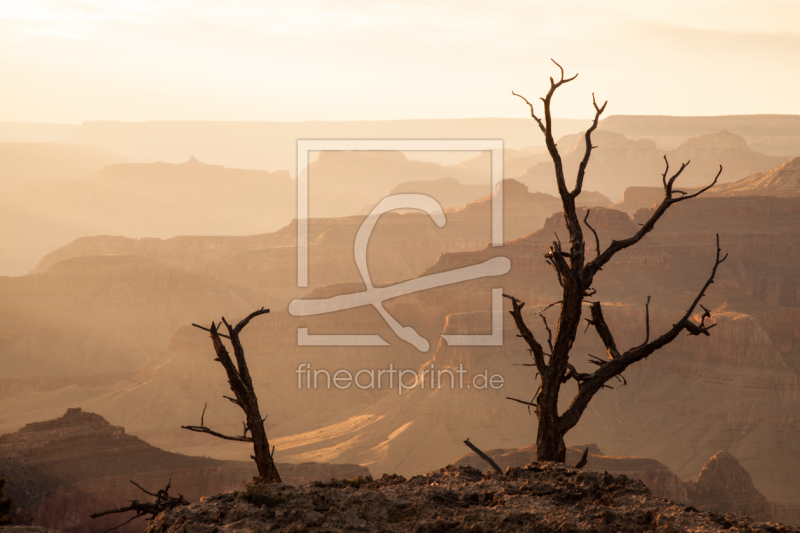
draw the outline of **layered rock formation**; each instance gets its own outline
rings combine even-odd
[[[531,398],[537,383],[532,371],[512,365],[528,362],[526,351],[509,320],[503,322],[503,346],[450,346],[439,335],[491,333],[491,289],[498,288],[525,300],[537,335],[545,334],[534,313],[560,298],[559,287],[542,256],[556,236],[566,237],[561,215],[548,218],[541,230],[498,247],[485,247],[489,233],[482,221],[458,226],[456,213],[469,214],[476,203],[453,214],[454,243],[448,253],[428,245],[441,230],[431,225],[420,239],[420,225],[404,213],[386,219],[386,228],[376,227],[370,258],[372,277],[388,282],[470,266],[501,255],[513,262],[508,274],[401,296],[386,302],[386,308],[401,324],[413,327],[432,344],[430,352],[420,352],[398,338],[371,306],[312,317],[292,317],[285,308],[292,297],[322,297],[364,290],[349,255],[357,222],[345,219],[311,221],[311,286],[305,295],[296,287],[292,226],[269,236],[188,238],[169,240],[85,239],[49,256],[40,273],[7,283],[7,352],[17,371],[25,370],[24,358],[51,354],[90,333],[106,301],[125,302],[126,315],[113,328],[128,375],[87,385],[72,383],[36,390],[5,372],[4,387],[30,387],[0,399],[4,413],[21,413],[30,421],[41,410],[80,404],[115,420],[158,446],[185,453],[247,459],[243,448],[186,434],[177,427],[197,419],[205,402],[210,402],[206,418],[222,431],[239,429],[234,406],[219,397],[227,391],[206,335],[190,326],[226,314],[230,320],[266,303],[274,312],[248,327],[244,341],[260,400],[281,461],[322,461],[366,464],[374,472],[418,473],[455,460],[464,453],[462,441],[469,436],[483,448],[521,448],[533,442],[536,419],[505,397]],[[718,322],[709,339],[682,339],[626,372],[627,385],[599,393],[568,442],[595,442],[610,455],[653,457],[684,479],[695,476],[713,453],[729,449],[752,475],[755,487],[774,503],[788,506],[800,498],[794,479],[800,467],[794,435],[798,409],[798,343],[794,337],[798,316],[797,263],[800,247],[798,198],[737,197],[703,198],[677,205],[639,245],[620,254],[598,277],[597,290],[620,345],[636,345],[644,338],[644,303],[649,294],[652,331],[667,329],[685,311],[713,265],[715,233],[730,256],[705,300]],[[300,388],[296,371],[300,362],[328,371],[394,368],[455,370],[461,363],[472,375],[485,371],[505,377],[502,389],[388,389]],[[37,299],[74,284],[69,310],[81,335],[57,337],[14,318],[14,305],[28,305],[28,318],[48,310]],[[59,264],[85,261],[113,271],[119,263],[88,257],[116,253],[133,255],[171,273],[152,285],[123,283],[130,270],[120,269],[118,278]],[[310,333],[378,334],[392,347],[298,347],[297,328],[308,327]],[[621,211],[592,207],[589,220],[600,236],[601,245],[636,232],[646,212],[632,219]],[[575,339],[575,365],[588,371],[587,355],[603,349],[591,330]],[[70,352],[70,361],[105,361],[108,344]],[[182,304],[175,287],[207,287],[207,291]],[[531,218],[522,202],[507,212],[506,222]],[[2,423],[15,430],[26,421],[16,416]],[[151,337],[150,328],[156,332],[146,350],[129,348]],[[507,206],[524,195],[505,194]],[[43,282],[58,273],[58,285]],[[420,268],[419,256],[434,264]],[[113,284],[95,285],[96,280],[115,280]]]
[[[655,181],[663,169],[663,151],[658,149],[653,141],[647,140],[632,141],[619,134],[599,130],[593,135],[592,142],[599,147],[593,153],[586,171],[585,185],[587,189],[596,190],[616,201],[620,199],[625,188],[632,185],[644,185]],[[530,168],[519,180],[527,185],[530,190],[558,195],[552,161],[543,161]],[[583,157],[584,151],[584,141],[582,136],[575,136],[570,139],[560,139],[559,146],[563,161],[565,175],[574,176]],[[567,184],[572,187],[572,183]]]
[[[0,225],[6,229],[6,237],[0,244],[0,274],[20,275],[30,270],[41,256],[80,237],[99,235],[125,235],[129,237],[171,237],[177,235],[224,235],[251,234],[275,230],[288,223],[296,212],[293,204],[294,186],[287,172],[269,173],[262,171],[232,169],[204,164],[193,158],[184,163],[120,164],[105,166],[93,176],[89,174],[78,180],[65,180],[68,170],[59,181],[30,182],[0,200]],[[15,267],[23,262],[27,261],[23,268]]]
[[[253,462],[221,461],[204,457],[192,457],[163,451],[125,433],[124,428],[110,425],[102,416],[76,409],[68,409],[64,416],[54,420],[29,424],[17,432],[0,436],[0,476],[9,479],[9,491],[21,513],[35,525],[66,532],[82,532],[111,527],[122,522],[129,517],[112,515],[93,520],[88,516],[92,513],[123,506],[128,499],[149,499],[128,481],[134,481],[151,491],[163,488],[170,479],[173,494],[181,493],[190,501],[198,501],[202,496],[241,488],[244,480],[248,481],[257,473]],[[285,484],[297,484],[333,478],[350,478],[369,475],[369,470],[357,465],[305,464],[278,464]],[[144,525],[142,519],[125,526],[124,532],[142,531]]]
[[[722,164],[724,169],[719,179],[720,183],[738,180],[757,172],[763,172],[786,161],[787,157],[766,155],[750,148],[744,138],[726,131],[689,138],[674,149],[666,151],[657,147],[653,140],[642,138],[634,141],[618,133],[613,133],[600,129],[593,136],[593,142],[596,146],[586,170],[585,186],[603,193],[615,201],[620,201],[626,188],[658,186],[665,168],[664,157],[669,161],[672,172],[676,171],[682,163],[691,162],[681,175],[680,182],[684,188],[710,184]],[[531,190],[557,194],[552,162],[546,161],[533,166],[519,180],[526,184]],[[566,176],[574,176],[583,157],[585,144],[582,136],[570,136],[559,141]]]
[[[790,197],[800,196],[800,157],[796,157],[767,172],[756,173],[748,177],[732,183],[723,184],[713,190],[713,196],[767,196]]]
[[[750,475],[740,464],[733,455],[725,451],[720,451],[711,458],[708,463],[704,466],[697,479],[686,483],[688,500],[700,509],[719,512],[730,512],[751,517],[758,520],[769,520],[771,516],[770,505],[759,491],[755,488]]]
[[[742,136],[752,148],[764,154],[788,157],[800,155],[800,118],[796,115],[741,115],[693,117],[630,115],[611,115],[601,121],[600,128],[610,131],[620,133],[631,139],[640,139],[644,138],[656,141],[659,147],[666,150],[674,149],[683,142],[692,137],[711,134],[724,130]]]
[[[203,161],[235,168],[263,169],[273,171],[295,168],[297,139],[504,139],[506,148],[518,148],[540,143],[538,138],[531,139],[531,119],[478,118],[474,119],[436,119],[369,121],[248,122],[158,121],[141,122],[87,121],[69,133],[68,142],[93,144],[124,155],[133,161],[141,161],[147,158],[174,163],[184,161],[193,155]],[[559,136],[585,129],[590,124],[590,120],[554,119],[555,132]]]
[[[720,184],[738,180],[755,173],[765,171],[786,161],[787,157],[766,155],[750,148],[744,137],[724,130],[710,134],[692,137],[681,143],[677,148],[666,153],[672,168],[676,170],[682,162],[690,162],[682,174],[680,180],[684,187],[708,185],[719,170],[720,166],[724,167],[719,179]]]

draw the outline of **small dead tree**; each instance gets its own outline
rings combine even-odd
[[[209,332],[217,356],[215,360],[220,362],[226,371],[230,387],[235,397],[223,396],[241,408],[247,420],[243,423],[243,434],[239,436],[229,436],[212,430],[204,425],[204,416],[207,405],[204,407],[199,426],[180,426],[187,430],[209,434],[222,439],[253,443],[254,453],[251,457],[257,465],[259,476],[264,482],[281,482],[281,478],[273,460],[274,450],[270,448],[264,425],[264,419],[261,415],[239,335],[244,328],[253,318],[270,312],[263,308],[250,314],[233,327],[222,316],[220,324],[212,323],[209,329],[196,324],[194,326]],[[236,362],[235,366],[221,338],[227,338],[232,345]],[[218,330],[221,323],[226,326],[228,336]]]
[[[570,238],[569,250],[563,250],[560,241],[553,242],[544,257],[555,273],[562,290],[562,299],[550,306],[561,306],[554,339],[543,312],[539,313],[547,333],[547,352],[526,324],[522,316],[523,302],[512,296],[503,295],[513,303],[511,313],[520,335],[528,345],[541,381],[531,402],[509,398],[534,408],[538,419],[537,456],[538,461],[564,462],[566,451],[564,435],[576,425],[593,396],[611,379],[618,378],[631,365],[645,358],[672,341],[684,330],[690,335],[709,335],[709,331],[715,324],[711,319],[711,312],[700,304],[705,292],[713,282],[719,266],[728,256],[721,257],[718,235],[715,261],[708,278],[686,311],[668,331],[654,339],[650,340],[649,297],[645,306],[646,339],[643,343],[624,351],[620,350],[604,318],[600,301],[589,300],[596,292],[592,286],[596,275],[617,253],[636,244],[653,229],[656,223],[672,205],[698,196],[714,185],[722,171],[722,165],[711,184],[691,194],[675,189],[675,182],[690,162],[683,163],[670,177],[668,161],[662,179],[664,198],[649,218],[634,235],[620,241],[614,240],[601,252],[598,234],[588,223],[589,210],[584,218],[584,223],[593,232],[596,255],[591,261],[587,260],[584,238],[576,208],[576,199],[581,193],[587,165],[593,149],[591,138],[607,102],[599,107],[593,95],[594,121],[585,133],[585,151],[578,169],[574,188],[570,190],[566,184],[562,160],[553,137],[551,101],[556,89],[578,77],[564,78],[564,69],[554,61],[562,74],[558,82],[550,77],[550,88],[544,99],[544,121],[537,116],[533,105],[524,97],[513,92],[529,106],[531,115],[543,132],[547,149],[554,165],[556,181]],[[591,362],[599,367],[593,373],[580,373],[570,362],[570,355],[582,317],[584,303],[588,304],[590,317],[585,319],[597,332],[605,347],[606,359],[594,358]],[[568,408],[559,415],[558,402],[561,386],[572,379],[577,382],[578,390]],[[692,315],[698,306],[704,310],[698,323],[692,321]]]
[[[180,494],[176,497],[169,496],[169,491],[171,484],[171,479],[167,484],[165,489],[161,489],[154,493],[146,490],[135,482],[130,480],[131,483],[145,493],[156,498],[154,503],[146,502],[140,502],[137,500],[131,500],[129,506],[107,510],[89,515],[93,519],[112,514],[125,513],[133,511],[137,513],[127,521],[116,526],[106,530],[104,533],[120,528],[138,518],[149,514],[151,520],[164,511],[170,509],[181,506],[188,506],[189,502]]]

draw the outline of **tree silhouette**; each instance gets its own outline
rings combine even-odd
[[[253,443],[254,453],[252,457],[256,463],[260,478],[266,482],[282,482],[273,459],[274,449],[271,451],[256,397],[239,334],[254,317],[270,312],[263,308],[250,314],[233,327],[222,316],[220,325],[212,322],[210,329],[196,324],[194,326],[209,332],[217,356],[215,360],[220,362],[225,369],[231,390],[234,394],[234,398],[224,397],[241,408],[247,420],[243,424],[243,434],[239,436],[228,436],[212,430],[204,425],[205,406],[204,407],[200,426],[180,426],[191,431],[206,433],[222,439]],[[236,364],[234,364],[221,338],[228,338],[233,348]],[[218,330],[221,323],[226,326],[229,335],[225,335]]]
[[[562,299],[551,306],[561,306],[554,339],[543,312],[539,313],[547,332],[547,352],[526,324],[522,316],[523,302],[512,296],[503,295],[513,303],[511,312],[520,335],[528,345],[541,381],[531,402],[508,398],[534,407],[538,420],[537,445],[537,460],[564,462],[566,451],[564,435],[576,425],[594,395],[610,380],[620,376],[629,366],[645,358],[672,341],[684,330],[690,335],[709,335],[709,331],[715,324],[711,319],[711,312],[700,304],[705,292],[713,282],[719,266],[728,256],[722,256],[717,235],[716,258],[709,277],[685,312],[668,331],[651,340],[649,318],[649,296],[645,308],[646,339],[643,343],[624,351],[620,350],[604,318],[600,301],[590,300],[596,291],[592,286],[596,275],[617,253],[638,243],[653,229],[656,223],[672,205],[698,196],[714,185],[722,171],[722,166],[710,185],[690,194],[675,188],[675,182],[690,162],[684,163],[670,177],[668,161],[662,177],[664,198],[649,218],[634,235],[619,241],[613,240],[602,252],[597,234],[589,224],[587,211],[583,223],[593,232],[596,255],[591,261],[587,261],[586,244],[576,208],[576,199],[581,193],[587,165],[593,149],[591,138],[607,102],[600,107],[592,95],[595,112],[593,123],[585,133],[585,151],[577,172],[574,189],[570,190],[566,184],[562,160],[553,137],[551,110],[552,97],[557,89],[578,77],[564,78],[564,69],[554,61],[561,73],[559,81],[550,78],[550,89],[542,101],[544,105],[544,121],[537,116],[533,104],[524,97],[513,92],[529,106],[531,115],[544,134],[546,146],[554,165],[556,181],[570,238],[568,250],[563,250],[560,241],[553,242],[544,258],[555,272],[562,289]],[[570,362],[570,356],[583,313],[584,304],[588,304],[589,316],[587,322],[596,330],[606,350],[606,358],[590,360],[598,367],[593,373],[580,373]],[[562,385],[571,380],[577,381],[578,390],[567,409],[559,415],[558,401]],[[693,321],[692,315],[698,306],[704,310],[698,323]]]

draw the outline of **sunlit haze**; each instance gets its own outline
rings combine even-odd
[[[553,111],[559,117],[584,118],[591,115],[591,91],[610,101],[607,114],[707,115],[777,113],[800,114],[800,71],[795,67],[800,43],[800,2],[789,0],[612,1],[393,2],[380,4],[364,1],[328,2],[186,1],[4,1],[0,2],[0,66],[2,72],[0,121],[79,123],[85,120],[266,120],[273,121],[480,117],[524,117],[525,107],[510,95],[512,90],[538,98],[546,89],[547,77],[556,73],[551,57],[581,77],[561,93]]]

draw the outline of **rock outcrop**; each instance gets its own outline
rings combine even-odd
[[[758,520],[768,520],[772,518],[770,505],[764,497],[756,488],[749,473],[744,469],[733,455],[726,451],[721,451],[712,457],[702,470],[696,480],[686,482],[686,488],[689,501],[697,507],[704,510],[720,512],[729,512],[751,517]]]
[[[642,481],[653,495],[689,505],[705,511],[736,514],[764,521],[774,519],[773,507],[756,488],[750,475],[730,453],[723,451],[714,455],[704,467],[697,479],[683,482],[665,465],[656,460],[638,457],[620,457],[603,455],[595,444],[567,447],[566,465],[577,464],[584,450],[588,448],[587,462],[583,469],[587,471],[607,472],[613,475],[624,475],[631,479]],[[536,449],[533,445],[524,448],[491,450],[485,452],[503,469],[522,466],[536,461]],[[455,466],[472,466],[488,473],[490,466],[475,454],[467,454],[451,464]],[[795,523],[794,517],[786,517],[788,523]]]
[[[583,469],[587,471],[607,472],[613,475],[624,475],[633,480],[641,480],[654,495],[677,502],[689,502],[686,489],[680,479],[665,465],[656,460],[639,457],[620,457],[603,455],[599,448],[593,444],[577,446],[569,446],[567,450],[566,465],[578,464],[584,450],[588,448],[587,463]],[[524,448],[491,450],[485,451],[503,470],[510,467],[521,467],[536,461],[536,446],[532,445]],[[488,472],[489,465],[475,454],[467,454],[451,464],[457,466],[470,466]]]
[[[159,515],[148,528],[147,533],[200,533],[215,529],[230,532],[271,531],[299,531],[330,532],[353,531],[429,532],[448,531],[514,532],[531,531],[546,533],[673,531],[713,532],[722,531],[793,533],[800,529],[773,523],[761,523],[736,515],[705,512],[653,496],[641,482],[604,473],[585,472],[549,463],[507,469],[505,475],[483,472],[468,466],[451,466],[406,480],[400,476],[386,475],[375,481],[368,479],[309,484],[295,488],[278,485],[264,488],[258,493],[236,492],[214,496],[192,506],[173,509]]]
[[[106,529],[122,522],[128,517],[108,516],[95,520],[88,518],[91,513],[123,506],[128,499],[149,499],[128,481],[134,481],[151,491],[162,489],[170,479],[173,494],[182,494],[190,501],[198,501],[202,496],[240,488],[257,473],[253,463],[217,460],[204,457],[193,457],[160,450],[135,437],[126,434],[124,428],[111,425],[101,416],[74,408],[58,419],[29,424],[17,432],[0,436],[0,477],[8,478],[8,493],[13,497],[22,517],[34,525],[71,533],[78,533]],[[306,463],[302,464],[277,464],[286,484],[300,484],[315,480],[369,475],[369,469],[356,465]],[[137,520],[126,526],[124,531],[131,533],[143,530],[143,521]]]
[[[723,184],[710,191],[713,196],[768,196],[791,197],[800,196],[800,157],[796,157],[767,172],[757,173],[735,182]]]

